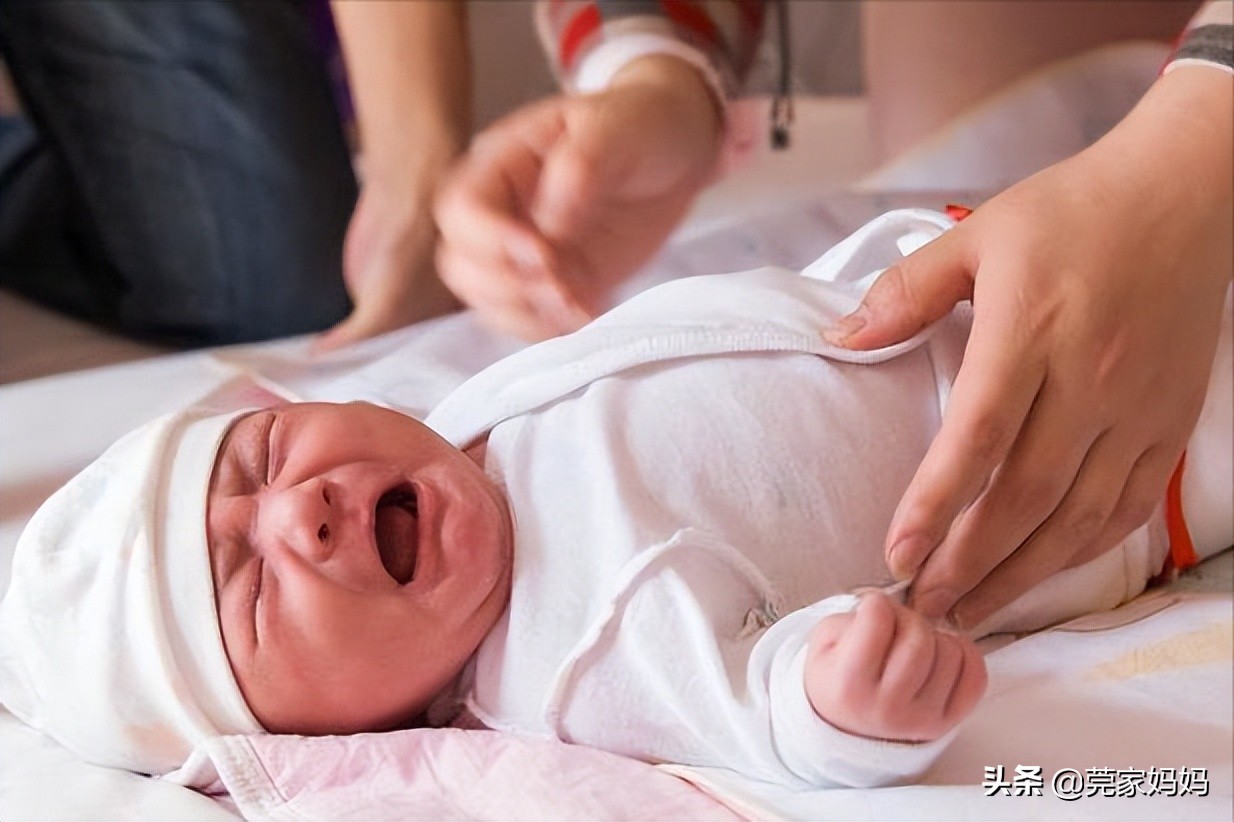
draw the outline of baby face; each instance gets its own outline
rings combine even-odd
[[[506,501],[474,461],[415,420],[363,402],[344,405],[292,403],[239,418],[224,438],[211,477],[208,494],[207,532],[219,619],[228,658],[249,708],[267,731],[304,734],[347,733],[391,728],[415,716],[452,680],[502,613],[509,595],[512,530]]]

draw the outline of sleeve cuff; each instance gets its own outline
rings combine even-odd
[[[826,722],[814,712],[805,691],[804,669],[808,648],[805,640],[814,624],[825,615],[851,610],[858,601],[853,595],[829,599],[798,614],[809,614],[808,627],[802,625],[802,640],[792,655],[778,658],[770,682],[773,731],[780,756],[786,766],[801,778],[814,785],[868,788],[899,784],[913,780],[926,770],[956,735],[958,728],[937,740],[927,743],[907,743],[876,740],[847,733]]]
[[[721,108],[725,107],[727,96],[721,75],[702,51],[667,34],[648,33],[632,33],[600,43],[585,55],[573,75],[572,89],[577,93],[589,93],[602,90],[608,86],[619,71],[636,60],[649,55],[666,55],[681,59],[699,71]]]

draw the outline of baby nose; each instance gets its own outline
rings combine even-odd
[[[266,544],[270,541],[285,545],[307,559],[321,561],[327,558],[331,552],[334,508],[329,484],[318,478],[288,488],[264,492],[260,507],[261,530]]]

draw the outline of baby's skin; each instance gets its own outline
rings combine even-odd
[[[937,740],[959,724],[973,709],[986,689],[987,673],[984,658],[971,640],[934,625],[919,613],[892,600],[881,591],[864,594],[856,610],[823,618],[812,633],[805,669],[806,693],[815,712],[829,723],[849,733],[872,738],[904,742],[925,742]]]
[[[284,405],[239,417],[223,439],[208,486],[206,528],[221,634],[239,688],[258,722],[271,733],[344,734],[395,728],[414,720],[455,677],[507,607],[513,531],[505,499],[471,456],[452,447],[428,428],[403,414],[365,403]]]
[[[416,419],[366,403],[315,404],[283,405],[238,418],[223,440],[209,483],[206,527],[221,635],[237,682],[255,718],[270,732],[331,735],[382,730],[408,725],[455,678],[504,611],[509,597],[513,531],[507,499],[482,471],[483,443],[460,452]],[[813,634],[804,679],[809,700],[820,717],[846,732],[880,739],[910,742],[938,739],[970,713],[987,684],[983,659],[971,642],[931,626],[919,615],[879,594],[866,594],[855,611],[823,618]]]

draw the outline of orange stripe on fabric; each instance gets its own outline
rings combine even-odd
[[[1184,451],[1167,487],[1165,513],[1170,546],[1170,564],[1178,571],[1197,565],[1199,561],[1183,513],[1181,495],[1181,484],[1186,458]]]
[[[962,205],[948,203],[943,210],[947,216],[958,222],[972,214],[972,209]]]

